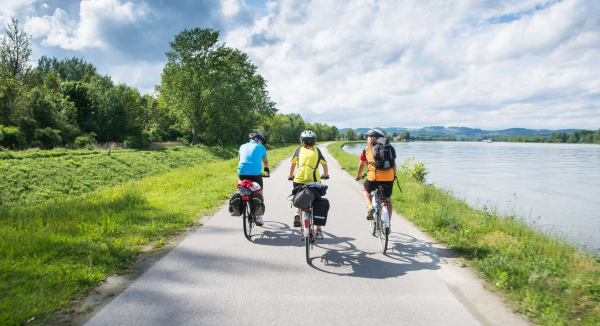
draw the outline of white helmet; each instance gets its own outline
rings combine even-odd
[[[310,145],[314,144],[316,141],[316,134],[310,130],[306,130],[301,134],[300,138],[301,142],[305,144]]]

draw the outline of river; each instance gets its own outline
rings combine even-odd
[[[503,214],[515,214],[527,218],[530,223],[540,226],[546,230],[567,236],[571,241],[584,246],[586,250],[600,254],[600,145],[558,144],[457,142],[395,142],[394,146],[398,155],[397,164],[402,163],[407,157],[415,157],[415,161],[427,161],[426,165],[431,173],[427,176],[427,183],[434,183],[438,187],[452,190],[456,197],[464,199],[472,206],[480,208],[484,205],[497,208]],[[359,154],[367,144],[348,144],[343,147],[348,153]]]

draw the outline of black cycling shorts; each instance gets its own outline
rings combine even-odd
[[[382,188],[384,196],[388,198],[392,196],[393,185],[394,181],[375,181],[365,180],[364,185],[364,189],[366,189],[369,193],[374,190],[376,190],[378,185],[381,185],[386,186]]]
[[[263,179],[262,175],[238,175],[240,181],[247,180],[249,180],[255,182],[259,184],[262,189],[263,187]]]

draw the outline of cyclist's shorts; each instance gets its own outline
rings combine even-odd
[[[369,192],[376,190],[376,189],[378,185],[382,185],[386,186],[382,189],[385,197],[391,197],[393,188],[393,182],[395,181],[375,181],[365,180],[364,185],[364,189],[365,189]]]
[[[294,189],[299,186],[304,184],[301,183],[293,182],[293,189]]]
[[[262,175],[238,175],[240,181],[247,180],[249,180],[257,183],[262,187],[260,188],[264,188],[263,185],[263,179]]]

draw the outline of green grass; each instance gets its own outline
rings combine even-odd
[[[417,182],[404,174],[398,175],[404,193],[395,191],[392,197],[395,210],[451,248],[462,254],[482,277],[488,280],[493,288],[505,294],[513,307],[535,322],[542,325],[600,325],[600,261],[593,255],[581,252],[565,240],[529,226],[522,218],[511,216],[503,216],[486,208],[480,210],[472,208],[462,200],[456,199],[450,192]],[[359,160],[357,156],[346,153],[341,147],[345,143],[339,142],[329,145],[329,151],[351,175],[355,175]]]
[[[35,317],[31,324],[50,324],[56,312],[66,309],[72,305],[72,300],[83,296],[108,275],[121,272],[138,256],[143,247],[161,245],[174,235],[190,227],[199,225],[199,218],[215,211],[235,189],[237,160],[206,156],[193,167],[182,168],[159,175],[129,181],[111,188],[105,188],[77,196],[72,196],[31,206],[0,207],[0,325],[20,325]],[[296,145],[269,151],[271,165],[292,154]],[[134,153],[151,156],[156,153],[143,151]]]
[[[100,188],[114,186],[127,181],[160,174],[177,169],[232,158],[237,155],[237,147],[221,149],[217,147],[194,146],[196,147],[178,147],[148,150],[114,150],[109,157],[105,151],[68,150],[62,149],[50,151],[31,150],[23,152],[0,152],[0,207],[27,205],[35,205],[63,199],[69,196],[81,195]],[[288,145],[276,145],[279,147]]]

